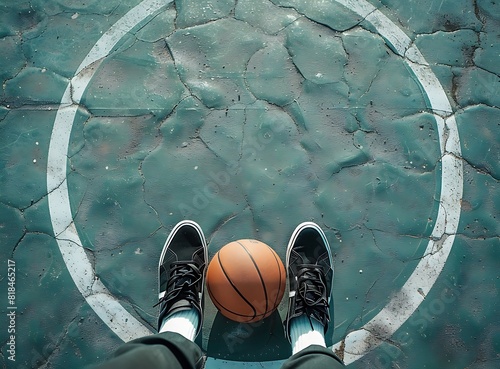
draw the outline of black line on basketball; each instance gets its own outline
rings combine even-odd
[[[238,316],[245,317],[253,319],[255,318],[249,315],[243,314],[242,314],[235,312],[227,308],[217,300],[213,294],[211,293],[210,288],[207,288],[209,295],[212,300],[218,309],[220,308],[225,310],[230,313]]]
[[[265,281],[264,281],[260,271],[256,262],[253,257],[244,245],[238,241],[237,242],[246,252],[250,258],[254,265],[258,273],[264,291],[266,304],[265,313],[267,313],[268,309],[268,296]]]
[[[278,290],[276,295],[275,300],[273,307],[276,308],[278,304],[278,299],[280,295],[281,287],[281,281],[282,277],[281,273],[280,262],[277,257],[277,256],[273,251],[272,254],[277,264],[277,266],[279,273],[279,285]]]
[[[218,261],[222,271],[226,278],[233,288],[238,294],[251,308],[253,310],[254,316],[254,318],[257,314],[256,310],[252,304],[248,301],[233,283],[230,279],[225,270],[221,262],[220,257],[220,253],[217,253],[217,255]],[[245,316],[247,315],[242,315]]]

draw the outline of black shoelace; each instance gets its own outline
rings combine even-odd
[[[329,308],[326,293],[325,273],[320,266],[308,265],[304,265],[300,267],[297,277],[297,283],[296,307],[295,311],[300,311],[306,314],[306,316],[313,316],[326,326],[329,320]]]
[[[198,289],[197,284],[202,280],[202,275],[198,267],[193,262],[172,262],[165,295],[153,306],[157,306],[163,302],[176,301],[181,299],[185,299],[196,304],[198,301]]]

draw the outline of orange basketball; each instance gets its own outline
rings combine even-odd
[[[217,308],[225,317],[235,321],[249,323],[258,321],[267,317],[277,308],[284,294],[286,281],[286,275],[284,266],[277,254],[266,244],[257,240],[249,239],[243,239],[226,244],[217,252],[208,266],[206,278],[207,288],[210,297]]]

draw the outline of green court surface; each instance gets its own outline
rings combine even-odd
[[[493,0],[336,0],[107,0],[0,0],[0,251],[0,320],[1,368],[81,368],[104,360],[125,341],[149,334],[156,328],[157,264],[164,241],[174,225],[185,217],[199,223],[206,234],[210,256],[231,240],[254,238],[269,244],[284,261],[287,242],[296,225],[309,219],[322,226],[331,244],[335,271],[331,324],[325,339],[350,368],[498,368],[500,364],[499,274],[500,258],[500,2]],[[207,296],[203,329],[197,343],[208,353],[207,368],[277,368],[292,353],[281,324],[287,310],[285,297],[274,315],[257,324],[238,324],[222,317]]]

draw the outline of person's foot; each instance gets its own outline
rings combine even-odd
[[[208,261],[208,251],[205,238],[201,227],[193,221],[185,220],[178,223],[170,233],[163,248],[159,262],[158,278],[159,284],[159,301],[155,306],[160,305],[160,311],[158,321],[158,332],[166,317],[178,312],[195,308],[199,315],[199,322],[196,335],[201,331],[203,316],[203,290],[206,266]]]
[[[333,279],[333,266],[330,248],[326,236],[319,226],[312,222],[304,222],[297,226],[292,235],[287,248],[286,259],[286,266],[290,289],[288,313],[284,322],[285,334],[290,341],[290,322],[295,318],[304,316],[308,318],[310,324],[313,319],[320,323],[326,333],[330,319],[329,304]]]

